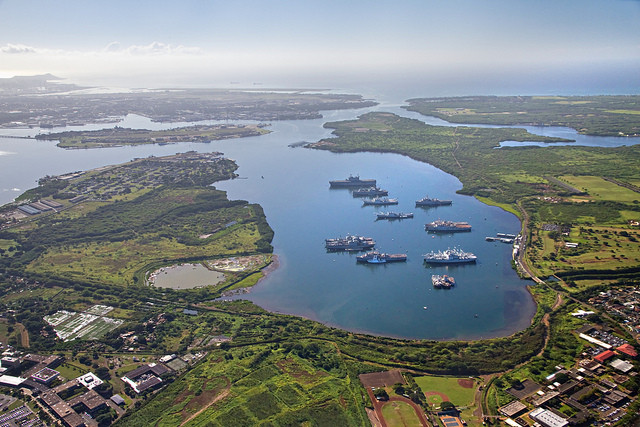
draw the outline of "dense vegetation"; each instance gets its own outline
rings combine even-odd
[[[529,125],[564,126],[573,128],[584,134],[604,136],[640,136],[640,96],[626,96],[575,96],[571,97],[551,96],[542,97],[538,96],[484,96],[410,99],[408,109],[426,115],[435,116],[454,123],[469,123],[507,125]]]
[[[77,204],[69,204],[62,212],[38,216],[26,226],[15,226],[2,232],[0,238],[13,242],[19,250],[0,256],[0,265],[9,272],[20,274],[28,273],[51,279],[77,280],[84,283],[130,285],[143,283],[145,272],[152,266],[242,254],[270,253],[273,233],[266,222],[261,207],[242,201],[228,201],[225,194],[208,185],[217,180],[232,177],[235,166],[230,160],[218,158],[214,161],[202,160],[188,160],[178,157],[168,159],[145,159],[114,169],[109,169],[87,174],[74,180],[64,181],[67,185],[59,189],[59,179],[47,179],[43,184],[44,188],[54,187],[61,193],[82,191],[89,199]],[[29,195],[49,194],[36,190]]]

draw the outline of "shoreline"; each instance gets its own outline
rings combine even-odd
[[[280,264],[279,256],[275,253],[271,253],[271,262],[261,270],[260,270],[264,276],[260,278],[252,288],[256,286],[271,274],[279,268]],[[246,288],[249,289],[251,288]]]

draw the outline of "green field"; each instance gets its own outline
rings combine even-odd
[[[475,384],[472,388],[466,388],[461,386],[458,381],[469,379],[467,378],[459,378],[432,376],[413,377],[424,393],[435,391],[445,394],[454,405],[459,406],[472,406],[474,402],[474,399],[476,388]]]
[[[573,186],[586,192],[595,200],[604,200],[624,202],[627,203],[636,201],[640,201],[640,194],[629,189],[608,181],[598,176],[579,176],[566,175],[557,177]]]
[[[422,425],[412,406],[407,403],[399,401],[385,403],[382,409],[382,414],[388,426],[394,427],[395,426],[400,426],[409,427]]]

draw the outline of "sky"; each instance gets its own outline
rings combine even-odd
[[[75,83],[135,87],[222,86],[235,83],[246,86],[258,83],[272,87],[330,87],[356,85],[372,87],[384,80],[424,82],[434,89],[442,85],[460,91],[514,90],[533,80],[543,82],[542,90],[561,91],[564,85],[574,91],[640,92],[640,1],[632,0],[418,0],[414,1],[336,0],[237,0],[133,1],[55,0],[0,0],[0,77],[51,73]]]

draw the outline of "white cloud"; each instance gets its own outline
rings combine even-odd
[[[115,41],[110,43],[105,47],[104,51],[111,53],[124,53],[132,55],[186,55],[201,54],[202,50],[198,47],[191,47],[180,45],[173,45],[155,41],[147,45],[133,45],[123,48],[119,42]]]
[[[0,52],[8,54],[23,54],[36,53],[37,51],[35,48],[28,46],[20,44],[7,44],[4,46],[0,47]]]

